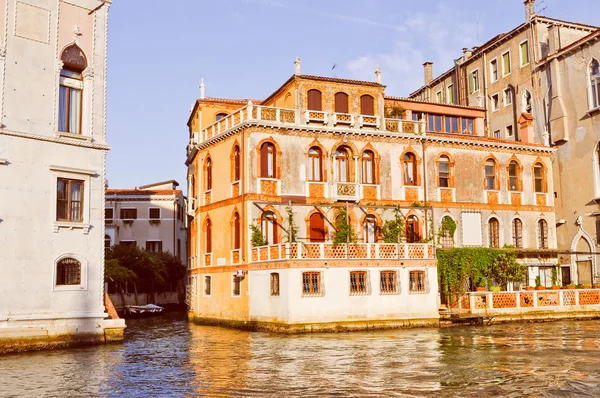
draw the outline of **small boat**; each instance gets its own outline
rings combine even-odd
[[[131,317],[138,317],[151,316],[158,315],[163,312],[164,308],[153,304],[148,304],[143,306],[139,306],[129,305],[125,306],[125,315]]]

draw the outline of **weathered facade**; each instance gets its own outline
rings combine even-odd
[[[151,252],[169,252],[178,257],[184,264],[187,260],[187,221],[186,200],[181,190],[177,189],[178,183],[173,180],[143,186],[133,189],[106,189],[105,221],[106,225],[105,238],[105,249],[117,244],[134,244],[141,248]]]
[[[301,75],[298,59],[295,74],[265,101],[207,98],[202,91],[189,119],[190,143],[188,150],[190,230],[190,274],[188,298],[192,320],[270,329],[300,331],[428,325],[438,322],[438,295],[435,250],[438,245],[500,247],[509,243],[521,248],[556,248],[551,150],[541,145],[484,137],[484,108],[438,104],[386,96],[384,86],[378,83]],[[451,217],[457,225],[455,236],[437,236],[442,218]],[[345,227],[344,218],[356,233],[356,243],[347,245],[338,236]],[[390,239],[387,226],[399,217],[403,222],[403,237]],[[530,284],[540,271],[539,261],[531,269]],[[440,133],[429,126],[446,125],[451,133]]]
[[[104,287],[104,196],[105,162],[107,153],[105,102],[106,90],[107,20],[110,0],[38,0],[33,3],[15,0],[1,0],[0,5],[0,149],[0,303],[0,352],[64,346],[81,343],[96,343],[122,339],[124,322],[118,319],[106,319]]]

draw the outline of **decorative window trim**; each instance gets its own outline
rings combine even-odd
[[[519,43],[519,49],[520,67],[522,68],[530,64],[531,60],[530,49],[528,39],[525,39]],[[522,50],[522,45],[525,43],[527,43],[528,60],[527,63],[523,63]]]
[[[161,220],[162,218],[162,208],[158,207],[149,207],[148,210],[148,218],[150,221],[157,220]],[[151,210],[154,210],[157,209],[159,210],[159,217],[157,218],[152,218],[151,215]]]
[[[413,269],[409,270],[408,275],[408,291],[410,295],[425,294],[429,294],[430,292],[430,287],[427,268],[423,269]],[[414,290],[412,289],[411,280],[411,274],[417,272],[419,272],[424,274],[423,282],[424,286],[424,289],[420,290]]]
[[[63,166],[53,165],[48,168],[52,171],[51,186],[51,218],[53,222],[52,226],[54,233],[58,233],[61,229],[74,230],[81,230],[85,235],[89,234],[91,227],[91,211],[90,207],[92,187],[91,178],[99,176],[97,172],[92,170],[79,169]],[[82,221],[80,222],[57,221],[57,184],[59,178],[78,180],[83,181],[83,199]]]
[[[499,75],[498,61],[498,57],[495,57],[489,61],[490,71],[490,82],[493,83],[499,80],[500,74]],[[493,67],[492,67],[494,60],[496,63],[496,78],[494,79],[493,71]]]
[[[509,76],[512,72],[512,55],[510,50],[507,50],[501,54],[502,72],[502,77],[504,77]],[[505,55],[508,54],[509,68],[510,69],[508,73],[506,72],[505,68],[504,59],[504,55]]]
[[[388,269],[383,269],[385,270],[380,270],[379,275],[379,289],[380,295],[400,295],[401,293],[401,285],[399,279],[399,274],[398,270]],[[394,290],[390,291],[385,291],[381,289],[382,285],[382,277],[384,273],[394,273]]]
[[[316,297],[325,297],[325,290],[323,272],[314,270],[308,270],[306,271],[302,271],[301,274],[300,286],[301,292],[301,297],[305,298]],[[319,274],[319,292],[304,292],[304,274]]]
[[[371,285],[370,274],[369,270],[358,269],[356,270],[350,270],[348,274],[349,278],[348,280],[349,284],[349,296],[366,296],[371,295]],[[364,274],[364,285],[365,291],[357,290],[353,291],[352,286],[352,277],[355,273],[357,279],[360,274]],[[359,281],[360,280],[356,279],[356,285],[358,290],[359,285]]]
[[[446,95],[445,102],[448,104],[454,104],[454,89],[453,84],[449,84],[446,88]],[[453,100],[451,101],[450,102],[450,97]]]
[[[487,237],[487,246],[484,247],[493,248],[502,248],[504,244],[503,240],[502,225],[500,218],[495,214],[491,214],[488,218],[485,225],[486,227],[485,229]],[[492,220],[496,220],[498,228],[497,232],[498,238],[498,246],[492,246],[490,231],[491,225]]]
[[[242,282],[244,278],[240,277],[235,274],[231,274],[231,297],[237,299],[242,297]],[[236,279],[239,283],[239,289],[238,294],[235,294],[235,287]]]
[[[478,68],[471,70],[468,74],[468,84],[469,94],[471,95],[480,92],[480,87],[481,85],[479,73],[479,68]],[[477,87],[475,87],[475,81],[473,78],[473,76],[476,71],[477,75]],[[471,79],[473,79],[473,89],[471,92]]]
[[[499,93],[494,93],[496,94],[491,95],[492,105],[492,112],[498,112],[500,109],[500,98]]]
[[[203,297],[212,297],[212,284],[213,286],[212,279],[212,274],[208,274],[203,276],[203,287],[202,291]],[[208,294],[206,294],[207,288],[207,276],[209,279],[209,284],[210,288],[209,289],[210,293]]]
[[[53,266],[52,279],[52,291],[56,292],[73,291],[83,291],[88,290],[88,262],[82,257],[74,253],[64,253],[55,259]],[[58,263],[62,260],[69,258],[72,258],[76,260],[80,263],[81,269],[80,267],[81,276],[79,285],[56,285],[57,271]]]
[[[269,283],[270,297],[280,297],[281,295],[281,274],[278,272],[271,272],[269,275]],[[275,278],[277,282],[276,289],[274,289],[274,280]],[[277,275],[276,279],[274,276]]]

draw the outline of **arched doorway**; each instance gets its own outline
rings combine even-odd
[[[325,242],[326,238],[325,229],[325,223],[324,218],[322,214],[317,212],[318,213],[313,213],[310,217],[310,225],[309,238],[310,242]]]
[[[591,285],[593,282],[593,268],[591,251],[591,247],[585,237],[581,236],[578,241],[575,249],[576,253],[576,264],[578,283],[581,284]]]

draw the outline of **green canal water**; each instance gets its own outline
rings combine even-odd
[[[349,334],[285,335],[247,332],[188,324],[184,314],[167,314],[159,318],[129,320],[125,344],[23,354],[0,357],[0,396],[4,397],[179,396],[342,397],[381,396],[503,396],[600,396],[600,321],[518,324],[484,327],[366,332]]]

